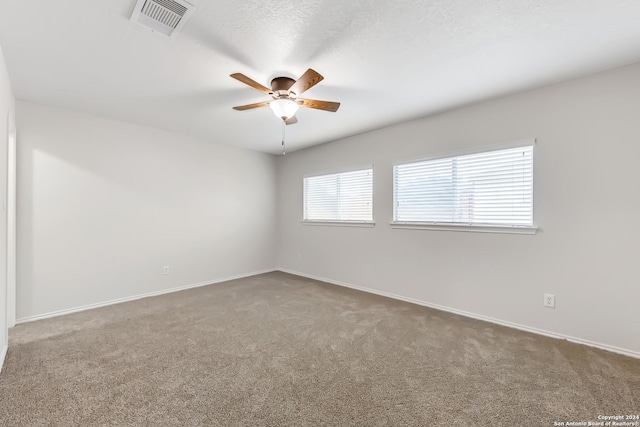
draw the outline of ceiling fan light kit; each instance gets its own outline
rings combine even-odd
[[[299,108],[299,106],[296,102],[291,99],[285,98],[280,98],[274,100],[269,103],[269,106],[276,116],[276,117],[280,118],[285,121],[293,117]]]

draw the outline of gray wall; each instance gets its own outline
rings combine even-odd
[[[640,300],[640,230],[634,226],[640,215],[640,125],[640,64],[478,104],[434,116],[355,136],[287,155],[279,160],[279,268],[414,300],[544,332],[560,335],[639,354]],[[540,229],[536,236],[461,232],[392,229],[392,162],[532,137],[538,139],[534,156],[535,222]],[[366,164],[374,164],[374,228],[302,225],[302,175],[336,170]],[[556,309],[543,308],[543,293],[556,294]]]
[[[84,114],[18,101],[17,106],[18,131],[18,266],[17,315],[18,321],[76,308],[159,291],[272,269],[275,264],[276,165],[274,156]],[[164,265],[170,266],[170,275],[161,274]]]

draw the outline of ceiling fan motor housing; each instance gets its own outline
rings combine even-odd
[[[296,82],[292,79],[287,77],[275,77],[271,82],[271,87],[274,93],[278,95],[288,94],[289,88]],[[285,93],[281,93],[281,91]]]

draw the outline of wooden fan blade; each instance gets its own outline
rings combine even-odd
[[[296,97],[300,95],[321,81],[324,77],[312,69],[308,69],[289,89],[289,91],[295,93]]]
[[[340,106],[340,102],[333,102],[317,100],[303,99],[297,99],[296,101],[300,103],[302,106],[310,108],[323,110],[332,112],[336,112]]]
[[[234,111],[235,110],[241,111],[250,109],[257,108],[269,105],[270,101],[264,101],[266,102],[262,102],[251,104],[233,107]]]
[[[272,92],[271,90],[262,85],[248,77],[240,73],[234,73],[229,76],[233,78],[252,87],[253,88],[267,94],[271,94]]]
[[[291,125],[296,123],[298,122],[296,117],[294,116],[290,118],[284,121],[286,125]]]

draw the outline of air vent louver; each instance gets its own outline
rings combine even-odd
[[[194,6],[182,0],[138,0],[131,17],[132,21],[168,36],[174,38],[182,28],[192,13]]]

